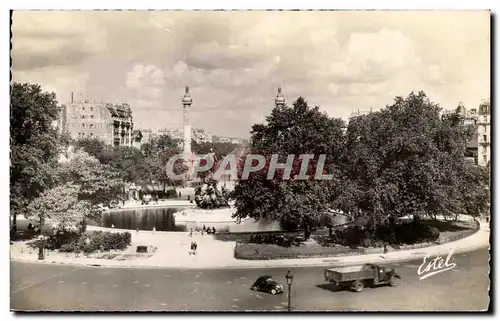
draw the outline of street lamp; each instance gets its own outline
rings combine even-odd
[[[44,238],[43,233],[44,219],[43,215],[40,215],[40,230],[39,241],[39,245],[38,260],[43,260],[45,259],[44,250]]]
[[[45,239],[43,235],[40,235],[39,238],[39,245],[38,260],[43,260],[45,259],[44,250],[44,243]]]
[[[289,269],[285,277],[288,285],[288,310],[290,313],[291,309],[291,288],[293,281],[293,275]]]

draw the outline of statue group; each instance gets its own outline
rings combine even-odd
[[[195,202],[198,207],[204,209],[213,209],[220,208],[229,207],[228,200],[229,202],[229,194],[228,190],[223,187],[219,191],[217,187],[217,181],[212,179],[206,179],[201,186],[197,187],[195,191]]]

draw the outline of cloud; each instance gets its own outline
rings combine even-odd
[[[272,109],[277,86],[281,83],[289,104],[298,96],[304,96],[311,105],[318,105],[331,115],[346,118],[353,110],[378,109],[392,102],[395,95],[406,95],[412,91],[425,90],[431,98],[447,108],[454,108],[460,100],[472,108],[490,95],[489,16],[488,11],[426,11],[274,12],[121,11],[117,12],[15,12],[13,27],[13,78],[40,82],[44,87],[53,88],[63,97],[83,86],[88,95],[115,101],[128,101],[134,110],[134,116],[146,127],[182,126],[182,107],[180,103],[186,85],[191,86],[193,125],[221,135],[247,136],[252,124],[263,119]]]
[[[51,66],[76,66],[92,55],[100,53],[105,48],[102,33],[99,33],[89,20],[90,16],[88,12],[63,12],[53,11],[49,12],[23,11],[15,11],[13,15],[12,34],[12,49],[13,67],[17,70],[29,70]]]
[[[43,91],[55,92],[59,102],[63,104],[70,101],[70,93],[75,92],[74,99],[92,99],[92,97],[82,96],[81,98],[78,93],[83,93],[88,84],[89,74],[76,68],[60,68],[56,69],[48,68],[43,68],[30,71],[20,70],[13,70],[12,75],[13,81],[23,83],[38,83],[43,85]]]

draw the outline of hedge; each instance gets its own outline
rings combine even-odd
[[[363,254],[362,249],[352,249],[344,247],[324,247],[318,244],[294,246],[287,248],[272,244],[236,244],[234,252],[235,259],[254,260],[290,259],[295,258],[309,258],[330,256],[355,255]]]
[[[92,232],[87,232],[82,235],[75,241],[62,245],[59,249],[60,252],[80,252],[89,253],[101,250],[105,251],[114,250],[122,250],[131,244],[131,234],[128,232],[120,233],[116,233],[100,231],[90,231]]]

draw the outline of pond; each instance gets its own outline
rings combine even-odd
[[[131,209],[113,210],[109,212],[104,212],[100,221],[93,221],[88,224],[92,225],[109,228],[113,226],[118,229],[129,229],[134,230],[138,228],[140,230],[152,230],[154,226],[157,231],[186,231],[186,226],[176,226],[175,219],[173,214],[182,210],[182,207],[164,207],[162,208],[149,208]]]

